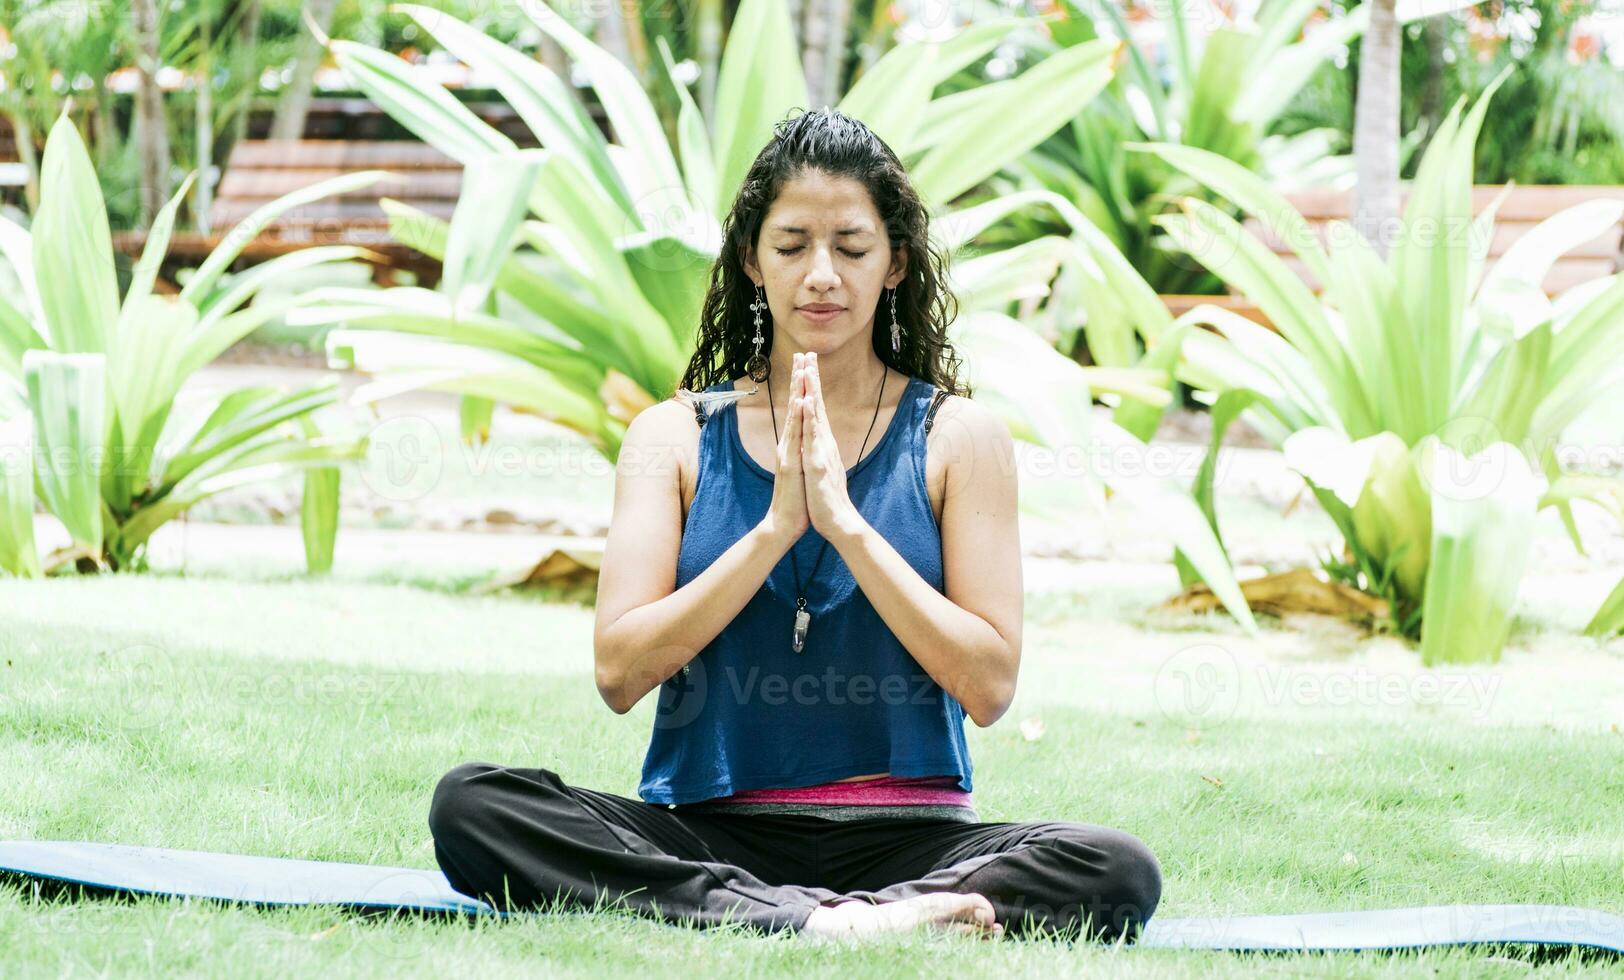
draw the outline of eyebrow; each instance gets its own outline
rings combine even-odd
[[[871,230],[865,227],[850,227],[837,230],[836,234],[845,236],[856,235],[872,234]],[[795,234],[806,234],[807,228],[780,224],[773,226],[771,230]]]

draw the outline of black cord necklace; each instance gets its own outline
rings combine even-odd
[[[802,652],[810,621],[810,613],[806,610],[807,602],[800,578],[793,545],[789,551],[794,572],[797,596],[797,606],[792,637],[792,649],[798,653]],[[889,371],[888,365],[883,365],[885,369],[874,415],[853,468],[861,461],[869,436],[872,432],[880,405],[883,401],[883,393]],[[776,445],[779,436],[769,374],[767,381],[769,390],[769,404],[772,414]],[[814,581],[817,568],[828,545],[825,538],[808,581]]]

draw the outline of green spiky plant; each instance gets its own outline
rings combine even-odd
[[[262,286],[284,272],[361,256],[353,248],[313,248],[268,262],[226,281],[223,276],[248,242],[280,213],[324,196],[366,186],[384,175],[378,171],[350,174],[295,192],[264,206],[235,227],[189,279],[178,297],[157,295],[153,288],[189,178],[156,218],[125,296],[118,295],[106,209],[89,155],[74,124],[64,114],[50,132],[43,158],[40,207],[29,230],[0,218],[0,248],[13,276],[0,289],[0,537],[0,571],[37,576],[70,564],[80,570],[141,568],[152,532],[207,496],[243,485],[303,472],[306,482],[302,521],[308,567],[315,572],[330,566],[337,525],[338,463],[364,454],[366,441],[345,441],[318,433],[311,415],[337,401],[336,380],[291,391],[260,385],[213,394],[180,391],[188,378],[261,324],[306,300],[302,297],[244,308]],[[41,561],[33,536],[35,496],[67,529],[71,544]]]
[[[1178,370],[1181,380],[1217,395],[1214,438],[1243,409],[1276,438],[1342,533],[1350,559],[1327,562],[1334,575],[1390,599],[1394,626],[1420,639],[1423,662],[1498,661],[1529,552],[1537,510],[1555,506],[1581,554],[1584,549],[1570,508],[1576,498],[1595,502],[1624,524],[1624,479],[1563,471],[1555,451],[1564,429],[1624,376],[1624,275],[1611,275],[1549,300],[1540,285],[1557,257],[1624,220],[1624,203],[1601,200],[1566,209],[1525,234],[1483,275],[1498,200],[1475,216],[1470,212],[1474,144],[1501,74],[1468,112],[1457,102],[1425,153],[1387,261],[1347,222],[1332,222],[1324,243],[1267,181],[1215,153],[1165,144],[1141,146],[1234,203],[1286,242],[1326,290],[1318,297],[1262,240],[1213,205],[1187,198],[1183,213],[1158,219],[1177,243],[1265,313],[1279,333],[1217,308],[1192,310],[1219,330],[1184,336]],[[1600,636],[1624,627],[1623,591],[1615,591],[1586,629]],[[1196,491],[1211,500],[1212,470]]]

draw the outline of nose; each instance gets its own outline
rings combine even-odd
[[[811,266],[807,278],[807,285],[811,289],[820,291],[837,287],[840,281],[833,268],[833,262],[828,247],[820,246],[813,249]]]

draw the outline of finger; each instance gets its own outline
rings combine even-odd
[[[794,447],[797,453],[800,467],[804,472],[806,468],[808,445],[804,421],[806,414],[806,408],[804,399],[797,399],[796,410],[796,416],[793,424],[796,431],[794,437]]]

